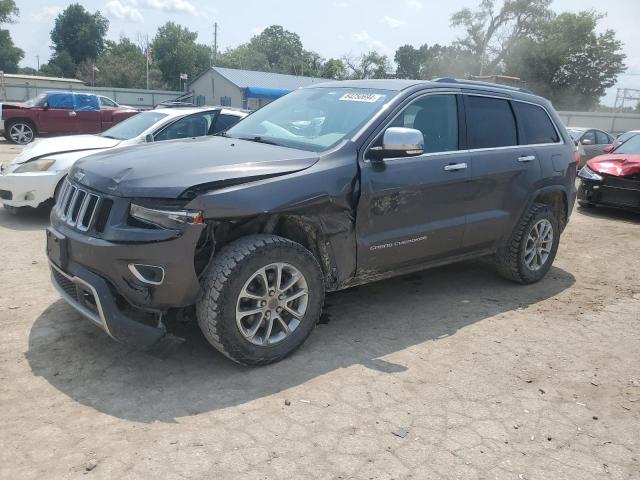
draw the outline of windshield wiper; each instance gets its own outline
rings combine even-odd
[[[280,144],[270,140],[264,138],[260,136],[255,136],[253,137],[240,137],[240,139],[253,142],[266,144],[278,146],[282,146]]]

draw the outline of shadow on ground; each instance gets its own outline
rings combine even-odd
[[[9,213],[4,207],[0,207],[0,227],[6,228],[11,230],[20,231],[33,231],[44,230],[48,225],[51,208],[47,206],[43,206],[36,208],[28,208],[22,209],[16,214]]]
[[[211,349],[193,321],[185,327],[186,342],[164,360],[120,346],[83,319],[63,301],[55,302],[37,318],[30,333],[27,358],[33,372],[76,401],[110,415],[139,422],[172,421],[177,418],[237,405],[293,387],[331,371],[357,364],[390,374],[405,370],[405,366],[394,364],[379,358],[414,345],[452,335],[464,327],[497,314],[533,304],[558,294],[575,283],[574,276],[555,266],[543,281],[535,285],[521,286],[504,281],[480,262],[469,262],[384,281],[328,295],[322,322],[298,352],[278,364],[259,368],[244,368],[233,363]]]

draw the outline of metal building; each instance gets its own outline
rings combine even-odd
[[[196,105],[221,105],[241,108],[256,109],[293,90],[315,83],[328,81],[323,78],[298,76],[274,73],[216,67],[212,67],[193,79],[189,84],[188,89],[194,93]]]

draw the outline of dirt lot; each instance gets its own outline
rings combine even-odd
[[[299,352],[277,365],[252,369],[236,366],[210,349],[195,326],[186,328],[186,342],[167,358],[161,359],[122,348],[60,300],[49,281],[43,241],[47,212],[15,218],[0,208],[0,319],[3,330],[0,351],[0,479],[98,478],[111,479],[313,479],[485,479],[544,480],[639,479],[640,471],[640,216],[604,209],[574,212],[552,271],[541,283],[523,288],[502,280],[480,261],[451,266],[329,295],[324,320]],[[0,159],[7,161],[15,154],[6,143],[0,143]]]

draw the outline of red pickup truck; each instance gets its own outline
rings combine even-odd
[[[69,92],[47,92],[23,103],[8,102],[0,104],[0,119],[4,121],[4,136],[10,142],[23,145],[31,142],[36,136],[54,134],[98,133],[108,129],[115,124],[138,113],[136,109],[121,106],[109,99],[92,94]]]

